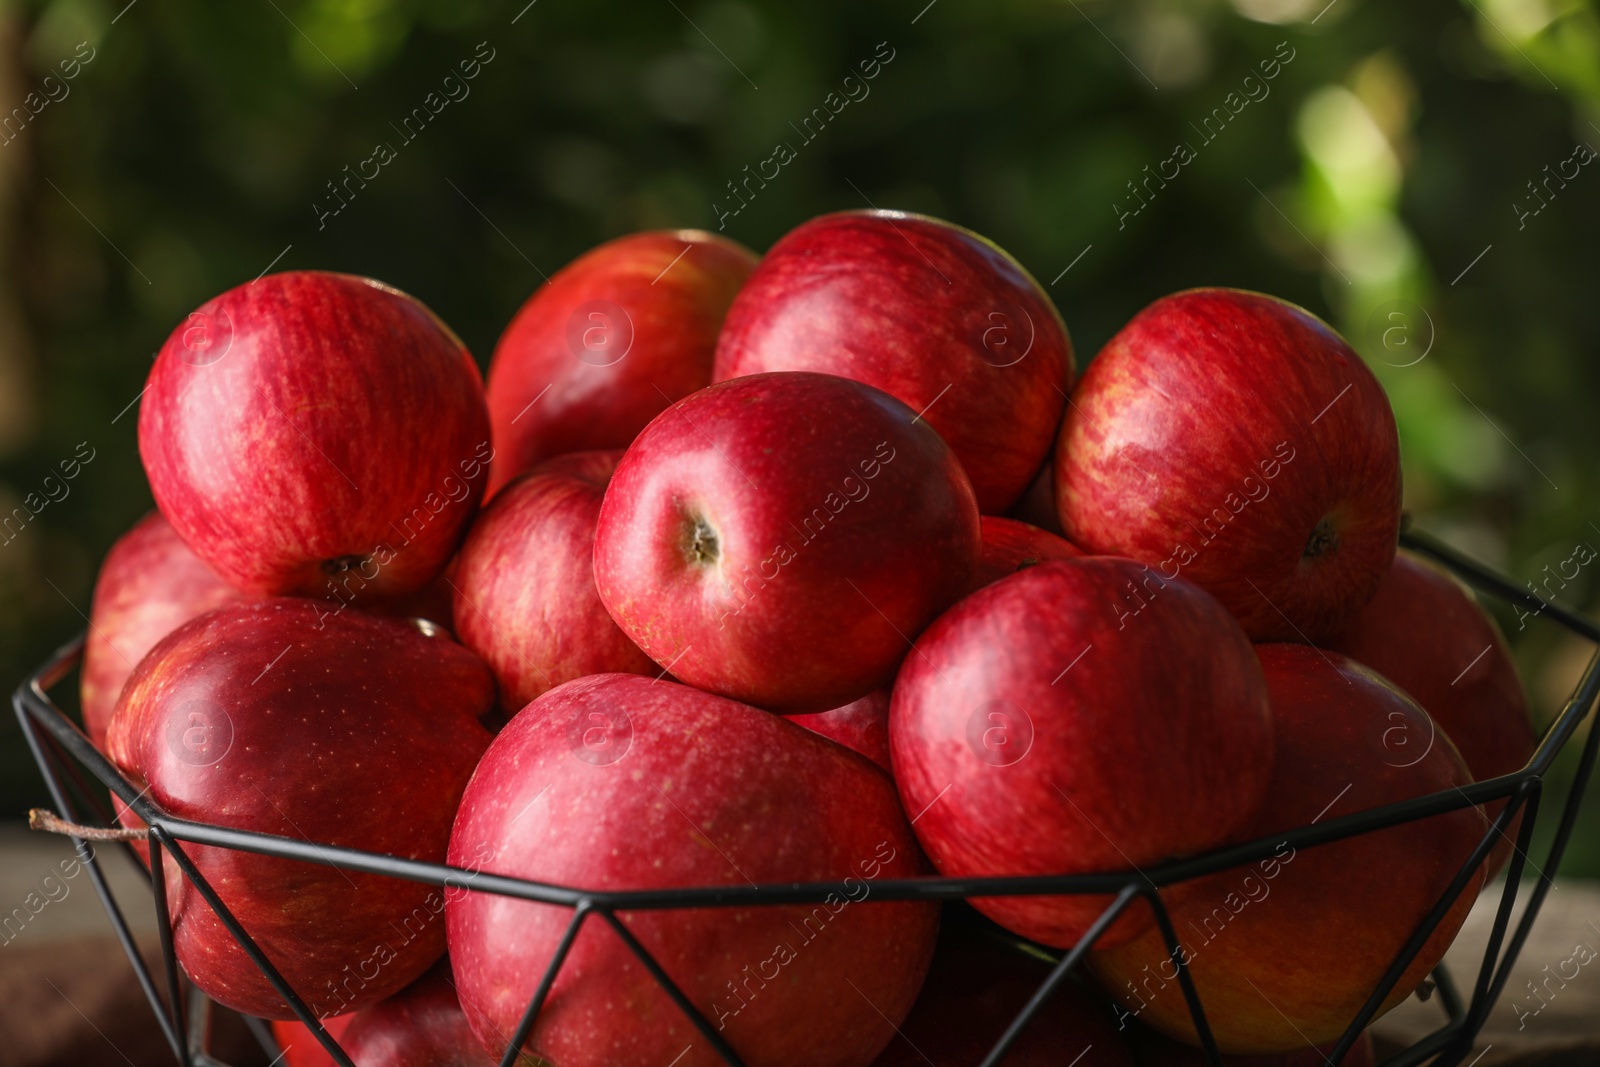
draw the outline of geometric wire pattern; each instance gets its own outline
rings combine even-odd
[[[13,705],[59,816],[72,823],[113,828],[118,825],[79,769],[85,769],[146,822],[162,961],[160,980],[150,972],[92,851],[76,836],[73,842],[180,1067],[219,1065],[206,1051],[210,1003],[197,990],[185,1005],[165,896],[164,863],[174,862],[276,991],[342,1067],[354,1066],[203,877],[183,848],[186,843],[222,847],[467,891],[498,894],[570,909],[570,922],[500,1062],[512,1067],[569,951],[586,921],[608,925],[709,1043],[731,1067],[744,1067],[738,1054],[683,993],[621,918],[629,913],[648,910],[823,903],[830,894],[850,894],[848,881],[596,892],[180,819],[165,813],[104,757],[47,693],[78,664],[83,636],[58,651],[15,691]],[[869,901],[941,901],[1016,895],[1111,895],[1113,899],[1077,946],[1065,953],[988,1053],[980,1067],[996,1066],[1031,1020],[1123,910],[1142,898],[1154,912],[1209,1064],[1221,1067],[1210,1028],[1158,889],[1267,858],[1285,844],[1298,850],[1504,798],[1508,801],[1446,890],[1412,934],[1327,1059],[1339,1063],[1520,811],[1526,808],[1483,960],[1469,998],[1464,999],[1442,964],[1432,973],[1448,1022],[1384,1063],[1384,1067],[1409,1067],[1433,1058],[1441,1065],[1456,1065],[1467,1055],[1530,932],[1568,843],[1594,763],[1600,730],[1590,729],[1552,842],[1513,929],[1512,922],[1540,805],[1543,777],[1600,698],[1600,655],[1596,651],[1567,704],[1522,770],[1502,777],[1394,803],[1132,873],[968,878],[924,877],[875,882]],[[1436,560],[1480,590],[1498,599],[1526,607],[1600,647],[1600,623],[1540,599],[1517,584],[1408,526],[1400,543]],[[252,1027],[271,1052],[275,1052],[265,1026],[252,1020]],[[99,821],[84,823],[86,809]]]

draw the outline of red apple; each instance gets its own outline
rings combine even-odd
[[[893,685],[889,738],[896,780],[920,842],[941,873],[954,877],[1083,873],[1128,870],[1217,846],[1254,815],[1266,787],[1272,764],[1271,721],[1261,669],[1243,631],[1215,599],[1183,580],[1157,584],[1132,560],[1106,556],[1040,563],[971,594],[921,635]],[[1076,944],[1110,900],[1094,896],[975,898],[973,906],[1021,936],[1062,948]],[[1146,906],[1136,904],[1107,929],[1100,944],[1125,942],[1154,920]]]
[[[346,275],[307,271],[270,275],[222,294],[192,313],[165,343],[150,373],[139,418],[140,453],[158,506],[185,542],[224,579],[245,592],[329,597],[342,601],[394,597],[419,589],[437,577],[456,547],[480,499],[492,453],[480,374],[460,340],[421,303],[385,285]]]
[[[547,458],[568,452],[625,448],[652,418],[674,402],[710,383],[714,347],[728,305],[755,265],[757,257],[741,245],[701,230],[643,232],[618,238],[589,251],[556,274],[525,303],[502,336],[490,366],[488,392],[496,455],[491,481],[491,494],[520,472]]]
[[[112,718],[108,755],[166,811],[180,818],[435,862],[443,860],[456,804],[491,735],[477,720],[493,703],[493,678],[480,660],[430,626],[346,612],[330,615],[319,602],[282,598],[227,605],[185,623],[156,646],[130,677]],[[429,967],[444,950],[443,895],[427,885],[211,846],[185,845],[184,849],[235,916],[318,1017],[357,1010],[399,990]],[[290,1011],[173,862],[165,866],[176,956],[196,986],[227,1007],[263,1018],[290,1018]]]
[[[822,712],[790,715],[790,721],[866,756],[886,771],[892,773],[888,740],[888,716],[890,697],[888,689],[879,689],[847,705]]]
[[[768,371],[819,371],[855,379],[892,394],[920,413],[949,444],[970,476],[983,513],[1001,513],[1020,497],[1050,450],[1073,375],[1073,353],[1064,323],[1047,294],[1018,262],[992,242],[966,229],[926,216],[876,210],[843,212],[815,218],[785,235],[768,252],[730,308],[716,352],[715,381]]]
[[[159,512],[150,512],[117,541],[104,559],[94,591],[82,668],[81,701],[86,734],[98,745],[102,743],[118,696],[135,666],[160,639],[191,618],[245,596],[229,586],[186,545]]]
[[[617,671],[656,674],[659,669],[617,626],[601,602],[595,587],[593,560],[595,528],[605,490],[620,452],[587,452],[559,458],[519,477],[498,493],[476,519],[453,567],[455,629],[463,643],[483,657],[496,675],[502,709],[513,713],[550,687],[590,674]]]
[[[867,385],[828,375],[791,372],[748,376],[710,387],[673,406],[653,421],[621,459],[601,508],[593,561],[600,598],[625,633],[664,668],[690,685],[780,711],[816,711],[847,704],[888,683],[914,635],[967,588],[979,551],[979,520],[971,486],[951,450],[903,403]]]
[[[463,798],[449,847],[456,866],[600,891],[841,880],[852,888],[822,904],[628,911],[618,917],[750,1067],[861,1067],[872,1061],[910,1009],[934,949],[938,905],[870,900],[873,882],[922,874],[915,844],[888,777],[855,755],[773,714],[671,682],[617,674],[586,677],[549,691],[518,714],[490,745]],[[602,918],[590,914],[561,969],[525,1050],[560,1067],[708,1067],[722,1061]],[[500,1055],[572,917],[567,910],[469,890],[446,902],[450,954],[462,1002],[484,1047]]]
[[[151,511],[113,545],[102,564],[93,597],[83,663],[81,697],[86,732],[97,745],[102,744],[117,697],[136,664],[162,638],[183,623],[222,604],[255,597],[228,586],[183,541],[158,511]],[[450,623],[450,588],[442,580],[414,593],[388,601],[365,602],[363,606],[382,614],[425,618],[445,626]]]
[[[952,939],[947,932],[942,938],[923,988],[911,1013],[873,1067],[970,1067],[981,1062],[1049,975],[1050,965],[1017,950],[981,941],[974,934]],[[1134,1063],[1123,1041],[1110,1024],[1105,1007],[1070,980],[1059,986],[999,1062],[1001,1067],[1131,1067]]]
[[[1254,640],[1322,641],[1343,628],[1373,595],[1394,557],[1400,516],[1401,486],[1396,424],[1382,389],[1360,358],[1332,329],[1299,307],[1258,293],[1202,288],[1164,297],[1140,313],[1103,348],[1074,392],[1055,455],[1056,499],[1065,535],[1088,552],[1130,555],[1167,579],[1181,575],[1219,597]]]
[[[1173,924],[1219,1049],[1236,1054],[1280,1053],[1337,1041],[1397,954],[1481,840],[1487,825],[1477,808],[1466,808],[1300,851],[1285,845],[1264,861],[1202,880],[1172,908]],[[1298,645],[1264,645],[1258,649],[1271,697],[1276,739],[1275,767],[1263,806],[1237,839],[1251,839],[1467,784],[1471,778],[1456,751],[1415,702],[1369,670],[1336,653]],[[1151,929],[1134,941],[1092,954],[1091,969],[1139,1021],[1193,1044],[1198,1038],[1160,933]],[[1467,915],[1483,876],[1481,868],[1381,1006],[1383,1012],[1405,999],[1437,964]],[[1431,737],[1434,743],[1417,758],[1418,739]]]
[[[1026,568],[1047,560],[1080,558],[1085,554],[1064,538],[1019,520],[994,516],[983,516],[981,520],[981,548],[979,565],[971,587],[975,590]]]
[[[1374,596],[1349,626],[1326,645],[1373,669],[1415,699],[1451,739],[1475,779],[1484,780],[1516,772],[1523,767],[1537,746],[1528,701],[1509,649],[1498,626],[1463,583],[1413,553],[1401,551]]]
[[[336,1062],[311,1033],[310,1029],[297,1020],[275,1020],[270,1023],[273,1036],[280,1050],[284,1067],[336,1067]],[[355,1019],[354,1013],[321,1020],[322,1026],[336,1041],[340,1041],[343,1033]]]
[[[458,999],[448,959],[442,960],[415,982],[390,998],[356,1013],[341,1044],[356,1067],[492,1067],[499,1059],[490,1057],[479,1044]]]
[[[1136,1067],[1209,1067],[1204,1054],[1199,1048],[1176,1041],[1138,1023],[1133,1023],[1126,1028],[1127,1041]],[[1331,1054],[1336,1041],[1319,1047],[1307,1046],[1295,1051],[1256,1056],[1234,1055],[1222,1057],[1224,1067],[1332,1067]],[[1374,1045],[1369,1031],[1364,1031],[1337,1067],[1375,1067],[1376,1059]]]

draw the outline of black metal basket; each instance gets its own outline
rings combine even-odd
[[[711,1045],[731,1065],[742,1066],[740,1058],[618,918],[619,913],[647,910],[817,903],[850,887],[840,882],[593,892],[185,820],[166,814],[116,769],[47,695],[78,663],[82,637],[63,647],[15,692],[13,706],[60,816],[82,826],[82,810],[91,810],[108,829],[117,825],[78,767],[85,768],[147,824],[152,891],[159,924],[165,996],[137,949],[132,933],[93,853],[75,836],[74,842],[176,1059],[182,1066],[218,1064],[206,1051],[210,1003],[197,991],[185,1005],[167,909],[163,864],[174,861],[279,994],[340,1065],[352,1063],[204,879],[184,850],[183,843],[209,845],[459,889],[509,896],[570,909],[570,922],[500,1062],[512,1066],[583,923],[595,920],[611,927]],[[1115,895],[1080,944],[1065,954],[991,1049],[982,1067],[993,1067],[1122,910],[1141,897],[1153,909],[1209,1063],[1221,1062],[1158,888],[1267,858],[1284,843],[1298,850],[1504,798],[1508,803],[1403,948],[1327,1059],[1341,1061],[1499,839],[1526,808],[1481,967],[1469,999],[1465,1001],[1441,964],[1432,975],[1449,1022],[1386,1061],[1385,1067],[1408,1067],[1436,1057],[1436,1064],[1456,1065],[1468,1054],[1530,931],[1569,840],[1593,766],[1600,730],[1589,730],[1559,824],[1514,930],[1508,936],[1537,819],[1543,778],[1600,697],[1600,658],[1593,655],[1572,697],[1520,772],[1330,820],[1134,873],[1021,877],[905,879],[875,883],[872,900],[953,901],[979,896],[1074,894]],[[1402,544],[1435,559],[1478,588],[1504,601],[1523,606],[1600,645],[1600,624],[1543,600],[1428,536],[1407,528]],[[270,1055],[278,1053],[265,1024],[247,1019]]]

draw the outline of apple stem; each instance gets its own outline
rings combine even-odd
[[[100,841],[134,841],[147,837],[147,830],[122,828],[112,829],[86,826],[70,822],[45,809],[36,808],[29,811],[29,827],[34,830],[75,837],[81,840]]]

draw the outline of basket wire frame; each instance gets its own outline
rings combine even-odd
[[[499,1063],[513,1067],[585,922],[598,921],[611,928],[719,1056],[732,1067],[743,1067],[742,1059],[619,917],[634,911],[817,903],[850,887],[837,881],[596,892],[187,820],[166,813],[110,763],[47,694],[78,664],[82,635],[59,650],[15,691],[12,704],[59,815],[82,826],[86,809],[106,829],[118,824],[79,768],[83,768],[146,823],[151,887],[158,921],[161,975],[152,975],[95,856],[83,839],[71,838],[179,1067],[224,1067],[208,1051],[212,1003],[195,988],[187,1006],[173,944],[163,865],[174,863],[289,1007],[340,1067],[355,1065],[224,903],[184,849],[185,844],[207,845],[413,881],[445,889],[491,893],[571,909],[571,919]],[[1591,728],[1581,748],[1574,779],[1549,848],[1513,929],[1512,923],[1540,805],[1544,775],[1600,699],[1600,656],[1596,651],[1562,712],[1548,728],[1525,767],[1512,774],[1331,819],[1137,872],[970,878],[926,877],[879,881],[867,901],[961,901],[974,897],[1066,894],[1111,896],[1111,901],[1078,944],[1060,956],[1031,998],[999,1037],[979,1067],[996,1067],[1028,1025],[1121,913],[1141,899],[1154,914],[1209,1065],[1220,1067],[1221,1058],[1159,889],[1264,859],[1280,847],[1307,848],[1502,799],[1507,802],[1444,893],[1414,931],[1326,1059],[1340,1063],[1491,851],[1525,809],[1481,966],[1466,1001],[1441,963],[1432,976],[1448,1022],[1386,1061],[1383,1067],[1411,1067],[1429,1060],[1450,1066],[1461,1063],[1507,980],[1549,890],[1574,827],[1595,761],[1600,731]],[[1541,598],[1407,524],[1400,544],[1437,561],[1484,593],[1537,613],[1600,646],[1600,623]],[[269,1054],[279,1053],[264,1023],[245,1020]]]

